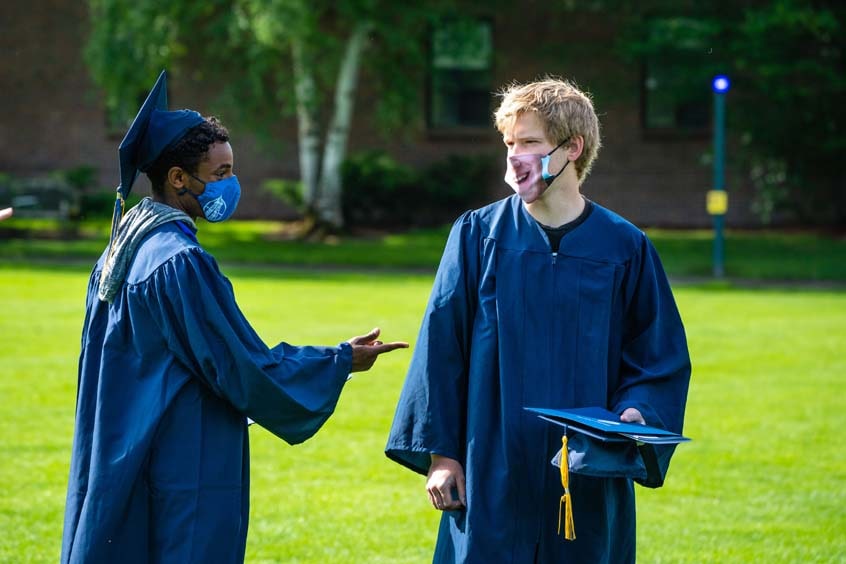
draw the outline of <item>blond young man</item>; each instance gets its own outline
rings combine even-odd
[[[434,562],[556,562],[615,563],[635,561],[635,515],[633,479],[653,488],[662,484],[673,447],[658,448],[648,471],[612,455],[612,467],[570,475],[577,538],[568,541],[558,534],[559,500],[563,492],[558,471],[549,461],[561,444],[561,433],[523,409],[527,407],[602,407],[617,413],[622,421],[646,423],[681,432],[691,366],[683,327],[658,256],[645,234],[626,220],[584,197],[580,191],[601,146],[599,122],[589,96],[567,81],[550,79],[506,88],[494,120],[507,148],[505,179],[516,194],[477,210],[466,212],[454,224],[442,258],[386,448],[388,457],[427,477],[426,490],[431,504],[442,513]]]

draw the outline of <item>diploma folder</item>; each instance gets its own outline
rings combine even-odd
[[[525,409],[538,415],[541,419],[604,442],[622,442],[633,441],[640,443],[659,445],[676,444],[691,440],[679,434],[656,427],[620,421],[618,415],[603,408],[595,407],[564,409],[558,409],[527,407]]]

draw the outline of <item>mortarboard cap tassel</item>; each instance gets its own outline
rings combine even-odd
[[[573,515],[572,500],[569,488],[569,465],[567,460],[568,444],[568,440],[566,434],[562,436],[562,460],[560,466],[560,470],[561,480],[564,492],[560,500],[559,509],[558,530],[559,534],[561,533],[562,519],[562,512],[563,510],[564,536],[567,540],[575,540],[574,520]]]
[[[552,460],[552,464],[559,467],[564,494],[560,497],[558,530],[560,534],[563,522],[565,539],[574,540],[573,503],[569,486],[569,473],[606,478],[629,478],[646,487],[654,488],[662,486],[669,459],[676,445],[691,440],[683,435],[659,427],[620,421],[620,415],[598,406],[578,408],[558,409],[527,407],[523,409],[536,413],[541,419],[564,428],[565,434],[562,438],[562,448]]]

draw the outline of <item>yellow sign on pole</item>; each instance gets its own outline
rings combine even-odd
[[[706,208],[709,215],[725,215],[728,207],[728,199],[727,192],[723,190],[709,190],[707,193]]]

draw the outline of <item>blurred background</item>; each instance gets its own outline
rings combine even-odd
[[[584,193],[643,227],[707,227],[712,223],[705,206],[705,192],[713,187],[713,76],[730,76],[731,87],[726,96],[726,184],[730,197],[725,225],[744,228],[813,226],[842,229],[846,216],[843,168],[838,161],[846,143],[843,3],[796,0],[695,2],[645,1],[533,2],[425,2],[257,0],[89,0],[14,0],[1,6],[0,207],[16,203],[20,212],[64,205],[62,213],[84,217],[108,213],[118,177],[116,147],[160,70],[168,69],[170,108],[188,107],[219,116],[231,130],[238,174],[246,188],[236,218],[294,219],[310,216],[336,228],[430,225],[449,221],[461,210],[505,196],[503,147],[490,117],[498,102],[496,92],[512,81],[529,81],[547,74],[568,78],[592,94],[601,120],[604,145]],[[143,175],[135,192],[148,190]]]

